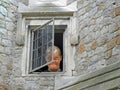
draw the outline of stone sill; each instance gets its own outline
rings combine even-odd
[[[94,72],[86,74],[86,75],[81,76],[77,76],[73,78],[72,78],[67,82],[65,83],[67,84],[60,84],[63,86],[56,85],[60,87],[56,87],[56,90],[65,90],[63,89],[68,90],[78,90],[93,86],[100,83],[105,82],[109,80],[110,80],[120,77],[120,62],[116,62],[118,63],[115,63],[106,67],[103,68]]]

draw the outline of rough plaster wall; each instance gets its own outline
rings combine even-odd
[[[120,61],[120,0],[78,0],[78,18],[79,24],[78,22],[79,34],[80,37],[79,42],[80,42],[78,46],[77,44],[76,50],[76,54],[75,58],[76,66],[75,70],[76,70],[78,75],[84,74],[90,72],[92,72],[106,66],[116,62],[119,61]]]
[[[54,84],[54,77],[22,77],[21,66],[21,58],[23,46],[18,46],[15,42],[16,33],[17,29],[17,14],[18,0],[0,0],[0,90],[53,90]]]

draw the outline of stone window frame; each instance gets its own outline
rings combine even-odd
[[[60,75],[67,76],[65,75],[70,76],[72,76],[75,65],[74,62],[74,56],[75,48],[70,44],[75,44],[74,40],[75,41],[78,41],[76,37],[77,37],[77,35],[76,31],[73,30],[75,30],[77,25],[76,18],[77,17],[72,17],[70,16],[68,21],[67,19],[67,24],[64,19],[69,17],[66,17],[62,16],[62,19],[60,16],[61,21],[59,22],[60,26],[62,21],[62,24],[65,24],[65,22],[68,28],[64,31],[66,32],[64,36],[65,36],[66,39],[65,40],[63,44],[64,44],[64,48],[63,49],[65,50],[64,55],[65,60],[64,71],[62,72],[48,73],[50,72],[43,73],[45,72],[41,73],[29,74],[29,56],[28,52],[30,52],[29,46],[30,47],[28,43],[30,43],[30,32],[28,30],[28,25],[32,25],[34,23],[33,20],[40,20],[41,17],[22,17],[21,19],[21,23],[23,24],[20,24],[22,28],[21,27],[22,31],[20,32],[24,33],[24,44],[22,56],[21,68],[22,72],[22,76],[49,76]],[[46,17],[45,17],[43,18],[48,18]],[[31,19],[31,23],[30,21]],[[66,38],[67,37],[69,38]],[[72,66],[74,67],[71,67]]]

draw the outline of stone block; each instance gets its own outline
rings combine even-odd
[[[18,87],[17,90],[24,90],[24,88],[22,87]]]
[[[3,2],[9,3],[9,0],[0,0]]]
[[[2,40],[2,45],[11,47],[12,45],[12,41],[11,40],[3,39]]]
[[[4,49],[4,53],[8,55],[12,54],[11,53],[11,47],[5,47]]]
[[[93,39],[96,39],[100,37],[101,35],[101,33],[99,29],[100,29],[99,27],[97,28],[98,30],[95,32],[92,32],[93,34]],[[95,33],[95,36],[94,34]]]
[[[6,84],[0,84],[0,90],[8,90],[8,85]]]
[[[91,47],[92,49],[96,49],[97,45],[97,41],[95,40],[92,41],[92,46]]]
[[[91,9],[89,13],[89,14],[92,18],[98,11],[98,7],[94,7],[96,8]]]
[[[0,19],[4,19],[4,17],[0,12]]]
[[[0,68],[1,74],[3,75],[7,73],[7,67],[3,65],[1,65]]]
[[[48,86],[47,90],[54,90],[54,87],[52,86]]]
[[[15,29],[15,24],[12,22],[6,22],[6,29],[12,31]]]
[[[80,16],[86,13],[85,8],[81,8],[83,9],[78,10],[78,15]]]
[[[87,57],[87,52],[85,50],[82,54],[81,52],[79,56],[81,57],[79,58],[83,58]]]
[[[78,9],[80,9],[84,6],[82,6],[83,2],[83,0],[78,0],[77,4],[79,5],[77,5]]]
[[[8,16],[12,21],[16,22],[17,18],[15,16],[12,12],[9,12]]]
[[[103,52],[103,54],[106,50],[107,52],[107,48],[104,44],[104,46],[98,47],[95,49],[95,53],[99,55],[99,53]]]
[[[93,37],[92,33],[90,33],[85,37],[84,42],[86,44],[87,44],[93,41],[94,38]]]
[[[115,8],[115,15],[118,16],[120,15],[120,7],[116,7],[118,8]]]
[[[92,9],[92,6],[90,4],[86,6],[85,11],[88,12]]]
[[[120,57],[120,55],[115,55],[113,56],[107,60],[106,61],[107,66],[108,65],[113,64],[119,61]]]
[[[118,45],[112,49],[112,55],[120,54],[120,45]]]
[[[10,4],[8,0],[7,2],[3,2],[2,5],[6,8],[8,8]]]
[[[91,51],[92,50],[91,47],[92,44],[90,43],[88,44],[86,44],[85,47],[86,47],[85,50],[87,51]]]
[[[119,28],[118,24],[115,24],[114,29],[116,31],[120,30],[119,29]]]
[[[116,38],[114,38],[108,42],[107,45],[107,50],[109,50],[116,46]]]
[[[0,53],[4,53],[4,47],[2,46],[0,46]]]
[[[116,37],[116,40],[119,35],[120,35],[120,31],[116,31],[112,34],[114,34],[114,37]],[[119,44],[118,42],[117,44]],[[118,38],[118,40],[119,40],[119,39]]]
[[[11,64],[7,64],[9,65],[6,65],[8,71],[9,69],[11,71],[13,68]]]
[[[112,57],[112,50],[109,50],[105,52],[105,58],[108,59]]]
[[[53,86],[54,85],[54,81],[41,81],[39,82],[41,86]]]
[[[89,0],[84,0],[83,5],[82,3],[83,7],[85,7],[89,4]]]
[[[105,34],[109,32],[109,27],[108,26],[104,26],[101,30],[101,33],[102,35]]]
[[[89,23],[89,25],[95,25],[96,23],[96,19],[91,19]],[[95,26],[90,26],[90,29],[93,30],[95,29]]]
[[[14,76],[21,76],[22,74],[22,72],[20,68],[16,67],[14,67],[13,70],[14,70],[13,73]],[[18,66],[20,66],[19,64]]]
[[[9,0],[13,5],[17,6],[18,4],[17,0]]]
[[[118,23],[118,27],[120,27],[120,22],[119,24],[120,20],[120,16],[116,16],[113,20],[117,25]]]
[[[9,15],[8,14],[7,10],[5,10],[7,9],[2,6],[0,6],[0,13],[1,13],[5,16]]]
[[[116,31],[114,30],[118,28],[114,26],[117,24],[114,23],[112,24],[110,24],[109,27],[109,33],[112,33]]]
[[[83,44],[79,44],[78,47],[78,52],[81,53],[85,51],[85,45]]]
[[[109,24],[113,23],[113,21],[112,17],[107,17],[103,18],[103,23],[102,21],[103,26],[109,25]]]
[[[90,60],[90,65],[92,65],[99,61],[98,55],[95,55],[91,57]]]
[[[117,45],[120,45],[120,35],[119,36],[118,35],[116,39],[117,41]]]
[[[88,53],[88,57],[92,57],[95,53],[95,51],[94,50],[90,50]]]
[[[119,6],[120,6],[120,0],[116,0],[116,5]]]
[[[27,90],[25,89],[24,89],[23,85],[18,85],[14,84],[10,86],[9,90]]]
[[[99,24],[101,24],[103,19],[103,16],[100,16],[100,17],[96,19],[96,23]]]
[[[26,81],[24,85],[25,90],[41,90],[40,87],[41,86],[39,82],[37,81]],[[44,90],[44,89],[43,88],[43,90]],[[46,90],[47,90],[47,89],[46,88]]]
[[[6,24],[4,20],[0,20],[0,27],[4,27],[5,29]]]
[[[4,28],[0,28],[0,33],[5,34],[7,33],[7,30]]]

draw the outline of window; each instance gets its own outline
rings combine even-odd
[[[21,63],[22,76],[51,76],[60,74],[63,75],[72,75],[72,71],[74,70],[74,63],[73,59],[74,53],[75,48],[71,47],[71,41],[70,43],[71,36],[71,32],[72,34],[73,30],[76,30],[75,27],[76,26],[74,22],[74,18],[66,17],[54,17],[54,21],[53,18],[51,21],[51,17],[23,17],[20,25],[22,28],[23,29],[18,28],[23,31],[20,32],[25,32],[22,34],[25,34],[25,38],[23,50],[22,57],[22,65]],[[48,63],[46,62],[42,59],[39,58],[43,58],[44,58],[43,53],[44,55],[43,51],[45,51],[43,47],[44,45],[44,43],[47,43],[48,47],[46,45],[46,49],[50,46],[54,45],[59,47],[61,51],[62,55],[62,60],[60,64],[60,66],[61,72],[49,72],[45,71],[48,69]],[[43,40],[44,41],[44,37],[42,36],[47,36],[52,35],[54,34],[54,36],[52,36],[52,40],[54,40],[54,42],[51,41],[51,43],[46,41],[46,42],[39,42]],[[52,30],[54,26],[54,33],[48,34],[43,32],[48,32],[45,28]],[[38,45],[38,46],[35,47],[35,45]],[[41,56],[39,55],[38,54],[41,54]],[[33,54],[36,53],[38,53],[37,54]],[[37,59],[41,59],[40,60],[38,61],[39,60]],[[36,43],[39,43],[39,45],[38,44]],[[41,34],[40,32],[41,30]],[[47,35],[44,35],[45,34]],[[43,61],[40,61],[41,60]]]
[[[57,46],[60,48],[62,56],[63,56],[63,34],[65,30],[66,25],[54,25],[54,19],[53,19],[49,21],[43,25],[39,26],[29,26],[28,28],[30,31],[31,36],[30,39],[30,61],[29,68],[30,66],[29,73],[43,72],[47,72],[48,66],[46,66],[52,62],[52,61],[48,62],[46,62],[45,57],[46,50],[50,47]],[[62,72],[63,70],[63,60],[61,60],[60,64],[60,68]],[[52,54],[52,60],[53,60],[53,56],[54,57]],[[52,52],[53,52],[53,48],[52,48]],[[64,26],[64,30],[63,28]]]

